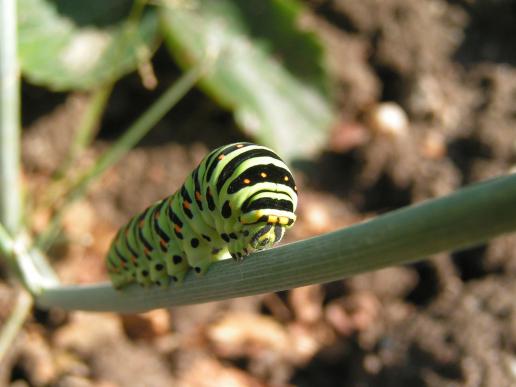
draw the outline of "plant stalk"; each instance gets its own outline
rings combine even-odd
[[[19,70],[17,54],[16,0],[0,0],[0,221],[11,235],[19,231],[21,215],[20,163],[19,94]]]
[[[334,281],[356,274],[395,265],[405,264],[443,251],[459,249],[480,244],[496,236],[516,230],[516,173],[467,187],[450,195],[394,211],[348,228],[251,255],[241,263],[225,260],[215,263],[204,277],[198,278],[190,271],[181,287],[171,287],[165,290],[154,287],[143,289],[133,284],[120,291],[115,291],[108,283],[86,286],[69,286],[43,289],[36,301],[42,307],[59,307],[70,310],[137,312],[169,306],[200,303],[277,291],[318,283]]]
[[[18,269],[18,257],[15,253],[16,243],[11,239],[11,235],[17,236],[21,225],[21,199],[22,195],[20,173],[20,84],[19,67],[17,55],[17,12],[15,0],[0,0],[0,255],[14,272]],[[32,308],[33,300],[30,294],[25,290],[21,288],[16,304],[9,318],[2,328],[0,336],[0,363],[1,363],[16,337]]]

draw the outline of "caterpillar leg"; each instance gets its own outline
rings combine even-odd
[[[244,240],[242,239],[237,239],[239,240],[231,241],[231,242],[228,247],[228,250],[233,260],[238,261],[242,261],[244,257],[248,255],[251,251],[249,249],[246,245]]]
[[[222,248],[213,248],[206,244],[202,244],[195,248],[194,248],[189,252],[187,252],[188,256],[188,263],[193,269],[196,274],[200,276],[204,275],[212,264],[220,259],[226,252],[226,250]]]
[[[153,283],[150,277],[149,269],[147,268],[141,268],[141,267],[136,269],[136,280],[138,284],[145,287],[149,286]]]
[[[188,262],[184,253],[182,252],[178,252],[174,253],[168,253],[165,257],[165,264],[167,279],[167,283],[170,281],[181,284],[189,268]]]
[[[123,273],[109,273],[111,282],[112,282],[114,288],[118,290],[126,286],[132,282],[132,278],[128,278],[126,274],[126,273],[121,272]]]
[[[169,284],[170,278],[167,272],[165,263],[161,260],[157,260],[150,266],[150,273],[151,281],[156,285],[164,289],[168,288]]]
[[[114,259],[112,251],[107,257],[106,265],[108,274],[113,285],[116,289],[120,289],[129,283],[132,282],[132,278],[127,275],[125,264],[123,261],[118,260]]]

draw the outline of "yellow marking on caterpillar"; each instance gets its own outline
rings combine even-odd
[[[282,225],[288,225],[289,221],[289,218],[287,217],[279,217],[279,219],[278,223]]]
[[[267,222],[270,223],[274,224],[278,222],[278,217],[273,215],[270,215]]]

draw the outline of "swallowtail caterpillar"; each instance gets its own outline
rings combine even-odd
[[[212,263],[222,258],[228,253],[237,261],[250,253],[270,247],[281,240],[286,229],[292,226],[296,219],[297,189],[291,172],[278,155],[268,148],[250,143],[235,143],[215,149],[205,157],[176,193],[150,206],[146,210],[130,219],[118,232],[107,255],[107,267],[113,286],[118,289],[135,282],[143,286],[154,285],[166,288],[171,281],[180,283],[190,268],[199,274],[204,274]]]

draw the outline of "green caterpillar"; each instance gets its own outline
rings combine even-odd
[[[228,253],[237,261],[254,251],[270,247],[281,240],[286,229],[292,226],[296,219],[297,189],[292,174],[279,156],[268,148],[250,143],[235,143],[215,149],[205,157],[176,193],[152,205],[121,228],[112,242],[107,257],[107,269],[114,287],[118,289],[135,282],[143,286],[154,285],[166,288],[170,281],[181,282],[191,266],[197,274],[204,274],[211,263],[220,259]]]

